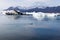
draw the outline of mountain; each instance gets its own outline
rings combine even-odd
[[[60,6],[56,7],[47,7],[43,9],[44,8],[35,8],[26,10],[29,12],[31,11],[34,12],[32,11],[39,12],[50,13],[60,13]]]
[[[60,13],[60,6],[56,6],[58,7],[51,7],[41,8],[35,7],[37,8],[26,9],[19,7],[10,7],[4,10],[18,10],[22,12],[35,12],[33,11],[38,12],[50,13]]]

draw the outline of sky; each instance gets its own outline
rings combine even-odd
[[[23,8],[29,9],[28,8],[41,7],[39,8],[44,7],[50,6],[48,7],[60,6],[60,0],[0,0],[0,9],[5,9],[11,6],[15,6],[13,7],[19,6]]]

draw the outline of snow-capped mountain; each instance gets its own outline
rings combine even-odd
[[[37,12],[41,12],[50,13],[60,13],[60,6],[55,7],[51,7],[39,8],[38,7],[34,8],[28,9],[18,6],[16,7],[10,7],[4,10],[14,10],[12,9],[18,10],[22,12],[35,12],[33,11]]]

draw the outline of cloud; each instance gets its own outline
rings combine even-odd
[[[51,6],[49,7],[54,6],[60,6],[60,0],[0,0],[0,9],[9,8],[7,7],[14,6],[20,6],[24,8],[28,8],[26,9],[30,8],[39,7],[44,7]]]
[[[50,1],[51,0],[21,0],[23,1],[18,4],[19,5],[26,8],[31,8],[29,7],[33,8],[31,7],[37,7],[46,6],[46,3]]]

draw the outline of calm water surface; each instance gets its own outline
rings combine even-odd
[[[46,19],[42,20],[38,20],[34,18],[31,16],[27,16],[13,15],[9,16],[11,15],[0,15],[0,40],[60,40],[60,20],[55,19],[53,20]]]

